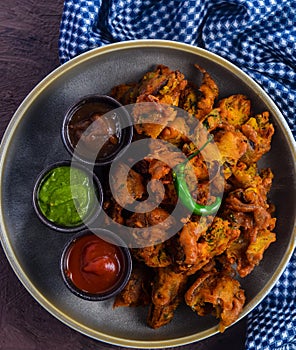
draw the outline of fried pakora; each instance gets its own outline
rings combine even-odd
[[[181,302],[183,298],[187,280],[187,276],[181,273],[176,273],[170,266],[165,268],[158,268],[156,274],[155,278],[152,285],[152,302],[150,306],[147,322],[149,326],[153,328],[157,328],[161,327],[170,322],[174,315],[174,312]]]
[[[216,216],[210,227],[203,231],[200,230],[199,223],[191,222],[185,224],[179,235],[179,243],[180,247],[179,254],[181,250],[183,258],[177,260],[176,262],[179,266],[179,269],[184,271],[188,275],[192,275],[198,271],[204,266],[211,261],[211,259],[222,254],[232,242],[238,238],[240,231],[236,228],[230,226],[230,222]]]
[[[236,277],[244,277],[251,273],[263,258],[264,253],[271,243],[276,242],[274,208],[268,199],[274,177],[271,169],[258,169],[257,163],[270,149],[274,129],[267,110],[253,116],[251,102],[247,96],[238,93],[218,100],[219,90],[215,81],[203,67],[195,65],[201,82],[199,87],[180,72],[159,64],[155,69],[148,72],[137,82],[114,87],[110,94],[124,104],[134,103],[133,112],[135,137],[151,139],[147,156],[127,172],[126,165],[120,165],[114,178],[117,195],[123,205],[133,203],[138,206],[150,196],[158,206],[146,212],[125,213],[112,197],[105,204],[109,216],[115,221],[133,229],[134,241],[139,245],[130,249],[134,259],[134,266],[131,278],[124,290],[116,298],[114,306],[128,306],[149,305],[147,324],[153,328],[162,327],[171,321],[179,304],[184,302],[200,316],[210,313],[220,319],[219,330],[222,332],[240,317],[246,298],[243,289]],[[224,190],[222,204],[215,216],[208,215],[202,216],[191,213],[178,218],[182,224],[172,237],[169,232],[178,223],[171,213],[180,198],[174,184],[173,169],[185,160],[189,159],[184,167],[189,191],[193,199],[202,205],[208,203],[210,194],[217,197]],[[203,155],[197,152],[207,141],[210,133],[216,148],[206,147]],[[122,173],[128,173],[126,186],[122,186]],[[175,107],[181,108],[185,113],[180,115]],[[222,183],[215,180],[223,173]]]
[[[122,292],[118,295],[116,297],[114,302],[113,307],[126,306],[142,306],[149,305],[151,301],[151,282],[150,282],[154,275],[152,269],[147,268],[146,264],[138,264],[133,267],[130,278],[126,286]]]
[[[209,272],[202,273],[185,293],[185,300],[187,305],[200,316],[204,316],[210,313],[220,319],[219,328],[220,332],[224,332],[225,328],[237,320],[242,310],[245,300],[244,290],[241,287],[239,282],[224,272],[211,271]]]

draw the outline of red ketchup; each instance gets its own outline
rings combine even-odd
[[[77,238],[70,246],[66,258],[65,271],[66,275],[79,290],[93,294],[99,294],[110,291],[120,277],[123,264],[123,255],[119,247],[100,238],[93,234],[91,234]]]

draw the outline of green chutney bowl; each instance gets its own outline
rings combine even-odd
[[[96,175],[87,168],[76,162],[66,161],[61,161],[50,165],[39,174],[35,183],[33,191],[33,206],[37,215],[42,222],[49,227],[54,230],[62,232],[76,232],[90,225],[99,215],[102,209],[103,197],[102,185]]]

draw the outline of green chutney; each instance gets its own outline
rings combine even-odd
[[[94,207],[95,195],[95,190],[90,177],[86,172],[78,168],[67,166],[60,166],[49,171],[41,183],[38,193],[38,203],[42,213],[48,220],[58,225],[66,227],[74,227],[80,225]]]

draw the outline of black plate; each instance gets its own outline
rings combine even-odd
[[[200,75],[192,66],[197,63],[204,67],[212,76],[220,88],[220,97],[238,93],[246,94],[252,100],[254,113],[270,110],[275,129],[271,152],[265,156],[260,165],[271,167],[275,175],[271,198],[277,209],[277,242],[272,244],[266,253],[264,259],[251,275],[242,280],[242,285],[246,292],[247,300],[241,319],[260,302],[273,286],[283,271],[292,253],[295,243],[296,184],[295,171],[296,156],[294,140],[283,117],[275,105],[259,86],[237,68],[223,59],[204,50],[179,43],[164,41],[145,40],[114,44],[85,53],[60,67],[44,79],[29,95],[16,112],[4,136],[1,147],[1,241],[9,261],[20,280],[39,303],[60,320],[71,327],[91,337],[118,345],[147,348],[164,347],[181,345],[205,338],[217,332],[217,321],[212,317],[198,317],[185,306],[178,309],[174,319],[170,324],[158,330],[151,330],[145,323],[147,310],[143,308],[122,308],[112,309],[112,301],[94,303],[79,299],[65,287],[59,271],[59,263],[63,246],[70,237],[69,234],[55,232],[44,226],[35,215],[32,203],[32,192],[35,180],[40,171],[51,163],[70,158],[61,141],[61,129],[64,116],[70,106],[85,95],[97,93],[106,93],[116,84],[136,81],[148,70],[158,64],[164,64],[173,69],[180,69],[189,80],[200,80]]]

